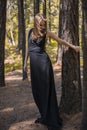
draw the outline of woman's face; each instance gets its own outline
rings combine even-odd
[[[36,19],[39,24],[41,27],[45,26],[45,24],[46,20],[42,17],[44,16],[37,16]]]
[[[37,16],[36,14],[34,21],[35,19],[34,24],[34,30],[35,38],[39,37],[43,37],[46,33],[46,20],[43,16],[43,15],[38,13]]]
[[[40,24],[41,27],[45,26],[45,21],[44,20],[40,20],[39,24]]]

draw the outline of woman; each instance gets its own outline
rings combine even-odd
[[[45,46],[46,42],[45,42],[47,37],[50,37],[57,41],[59,43],[67,46],[71,48],[77,52],[81,51],[79,50],[81,49],[77,46],[75,46],[61,39],[53,33],[47,30],[46,29],[46,19],[41,14],[37,14],[35,17],[34,22],[34,28],[29,30],[28,41],[29,45],[26,52],[25,62],[24,66],[24,70],[27,71],[27,63],[28,55],[30,55],[30,67],[31,77],[32,91],[35,102],[39,110],[41,117],[36,120],[35,123],[41,123],[47,126],[48,130],[60,130],[62,127],[62,119],[60,118],[59,111],[57,103],[57,99],[55,89],[54,79],[52,65],[48,55],[47,54],[45,50]]]

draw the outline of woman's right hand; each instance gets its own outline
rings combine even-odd
[[[28,65],[24,64],[24,71],[27,72],[28,71],[27,66]]]

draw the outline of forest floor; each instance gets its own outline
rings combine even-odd
[[[39,116],[39,113],[37,108],[35,104],[33,99],[31,87],[30,80],[30,72],[28,72],[28,79],[24,81],[22,81],[22,74],[20,70],[16,70],[11,72],[10,72],[6,74],[6,87],[0,88],[0,130],[46,130],[48,129],[44,126],[40,124],[36,124],[34,123],[35,119]],[[62,130],[80,130],[80,126],[81,122],[82,113],[77,113],[79,114],[73,115],[68,116],[70,115],[63,114],[62,117],[64,121],[64,125]],[[56,66],[53,66],[54,70],[55,81],[57,97],[59,103],[60,102],[61,92],[61,69]]]

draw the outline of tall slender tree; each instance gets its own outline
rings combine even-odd
[[[46,0],[44,0],[43,3],[43,13],[46,18]]]
[[[51,2],[52,1],[48,0],[49,12],[49,28],[51,31]]]
[[[8,30],[7,28],[8,33],[7,31],[7,36],[9,40],[10,44],[15,45],[14,36],[13,32],[14,28],[13,30],[13,24],[14,24],[12,20],[13,19],[12,14],[12,10],[14,10],[14,2],[9,0],[7,2],[7,15],[10,17],[7,17],[7,23],[9,23]]]
[[[47,26],[48,30],[52,31],[51,30],[51,0],[48,0],[48,21]],[[52,42],[51,41],[51,38],[48,38],[48,43]]]
[[[26,48],[26,44],[25,31],[25,25],[24,12],[24,1],[22,0],[18,0],[18,42],[20,42],[20,44],[22,47],[22,66],[23,76],[23,80],[27,78],[27,74],[28,73],[24,72],[23,65],[24,67],[25,54]]]
[[[82,22],[82,37],[83,51],[83,89],[82,93],[83,91],[82,96],[82,114],[83,112],[82,117],[82,121],[81,130],[87,130],[87,1],[86,0],[82,0],[82,17],[83,21]]]
[[[63,60],[62,65],[63,63],[62,70],[62,95],[60,105],[60,110],[68,114],[75,113],[81,111],[81,98],[82,100],[81,91],[81,87],[80,70],[80,63],[79,54],[78,54],[74,51],[71,49],[67,47],[64,47],[63,50]],[[62,29],[61,35],[62,39],[64,39],[70,43],[75,45],[79,45],[78,25],[79,21],[78,8],[79,1],[77,0],[61,0],[62,2],[61,6],[62,10],[62,14],[63,16],[61,21],[62,23]]]
[[[5,40],[6,26],[6,10],[7,0],[0,0],[0,87],[6,86],[5,85],[5,77],[4,70],[4,66],[5,52]]]
[[[34,0],[34,17],[38,12],[39,14],[39,0]]]
[[[62,31],[62,23],[63,25],[62,21],[63,17],[62,10],[61,5],[62,7],[62,0],[60,0],[59,7],[60,7],[59,10],[59,25],[58,36],[62,38],[62,33],[61,35]],[[61,65],[62,63],[62,59],[63,49],[63,45],[58,44],[57,57],[57,64]]]
[[[43,14],[46,19],[46,0],[44,0],[43,3]],[[46,26],[47,29],[47,22],[45,26]]]

